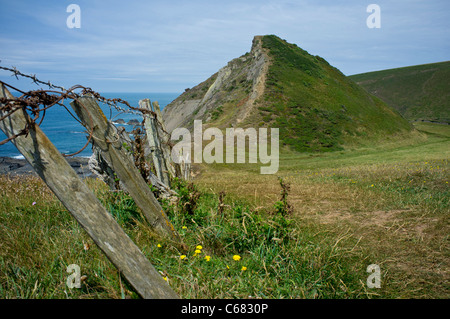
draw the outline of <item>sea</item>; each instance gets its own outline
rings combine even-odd
[[[77,121],[72,116],[63,106],[55,105],[47,110],[42,123],[40,126],[42,130],[62,154],[71,154],[78,151],[86,144],[88,135],[85,128]],[[158,100],[161,110],[180,95],[182,93],[99,93],[104,97],[108,99],[115,98],[119,98],[126,101],[133,107],[138,107],[139,100],[147,98],[153,102]],[[120,112],[114,108],[107,105],[99,103],[106,117],[112,121],[117,126],[124,126],[126,130],[130,132],[134,126],[127,124],[130,120],[135,120],[142,121],[142,116],[134,114]],[[11,141],[0,146],[0,156],[16,158],[24,158]],[[90,157],[92,153],[92,149],[90,145],[80,153],[75,156],[80,157]],[[0,141],[6,140],[6,135],[0,130]],[[70,100],[63,103],[74,114],[69,104]],[[127,109],[127,107],[119,104],[122,108]],[[117,124],[122,122],[123,119],[124,124]]]

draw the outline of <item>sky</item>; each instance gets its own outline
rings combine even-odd
[[[142,1],[58,0],[22,1],[0,0],[0,66],[15,67],[25,74],[36,74],[37,78],[68,88],[78,83],[100,92],[181,92],[207,79],[230,61],[250,51],[252,39],[256,35],[274,34],[306,50],[311,54],[320,56],[347,75],[392,68],[450,60],[450,0],[345,0],[247,1],[243,0],[209,1]],[[9,72],[0,70],[0,80],[25,90],[38,88],[28,79],[16,80]],[[380,28],[368,28],[366,21],[373,12],[366,12],[369,4],[377,4],[380,9]],[[80,7],[80,28],[69,28],[66,20],[75,12],[66,10],[71,3]]]

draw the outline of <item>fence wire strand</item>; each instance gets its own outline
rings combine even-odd
[[[62,106],[74,118],[80,123],[82,123],[64,104],[64,100],[72,100],[76,102],[87,111],[80,98],[84,96],[88,96],[92,97],[97,101],[115,109],[120,113],[125,113],[143,116],[147,115],[155,119],[159,129],[166,134],[170,134],[164,130],[162,125],[157,119],[156,113],[150,110],[138,107],[131,106],[127,101],[120,98],[105,98],[99,93],[88,87],[80,85],[75,85],[68,89],[54,84],[49,81],[45,82],[38,79],[35,74],[30,75],[24,74],[15,67],[11,68],[0,66],[0,69],[11,72],[16,78],[23,77],[31,79],[34,84],[41,84],[49,87],[49,90],[39,89],[25,92],[7,83],[0,81],[0,83],[23,95],[11,98],[5,97],[0,98],[0,110],[3,115],[0,118],[0,122],[20,110],[26,111],[30,116],[30,120],[21,131],[1,141],[0,146],[22,135],[28,135],[30,129],[35,125],[41,125],[45,117],[47,110],[56,105]],[[61,155],[68,157],[76,155],[80,153],[88,146],[92,139],[93,130],[90,130],[87,143],[81,149],[74,153]],[[80,94],[76,93],[75,90],[81,90]],[[91,124],[94,119],[90,118]],[[36,122],[40,118],[39,124]]]

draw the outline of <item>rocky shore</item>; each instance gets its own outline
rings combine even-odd
[[[0,157],[0,175],[9,175],[11,176],[36,174],[31,166],[25,159],[21,159],[6,157]],[[88,166],[88,158],[80,157],[74,157],[70,158],[66,158],[66,159],[70,165],[80,177],[92,177],[93,175]]]

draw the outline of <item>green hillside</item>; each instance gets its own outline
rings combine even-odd
[[[354,82],[345,76],[321,57],[311,55],[294,44],[290,44],[274,35],[262,37],[263,45],[272,60],[268,72],[264,97],[264,101],[260,101],[259,115],[262,122],[271,126],[280,128],[280,137],[284,144],[298,151],[328,151],[341,149],[344,144],[363,139],[379,139],[383,137],[412,130],[410,124],[397,113],[379,99],[367,93]]]
[[[280,129],[280,145],[295,151],[306,152],[320,152],[340,150],[347,147],[372,144],[388,139],[406,136],[414,129],[410,123],[380,99],[370,94],[322,58],[310,54],[296,45],[287,42],[274,35],[254,36],[251,51],[231,61],[208,79],[185,92],[165,108],[163,115],[169,131],[177,127],[191,127],[194,120],[202,120],[205,125],[224,129],[231,126],[238,127],[271,127]]]
[[[450,123],[450,61],[445,62],[413,66],[359,74],[349,77],[370,92],[380,98],[388,104],[396,109],[406,118],[412,121],[423,120],[446,123]]]

